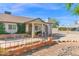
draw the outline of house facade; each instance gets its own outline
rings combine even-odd
[[[52,28],[51,24],[53,23],[43,21],[43,20],[39,18],[33,19],[35,18],[24,17],[20,16],[16,16],[9,14],[0,14],[0,23],[3,23],[4,26],[3,27],[5,32],[12,34],[17,33],[18,30],[24,29],[26,30],[24,30],[26,34],[27,33],[30,33],[31,37],[33,37],[38,34],[40,34],[42,36],[46,36],[50,34],[52,34]],[[19,23],[20,24],[24,24],[25,28],[21,27],[23,28],[19,29],[17,25]],[[1,30],[1,26],[0,28]],[[5,34],[5,33],[4,32],[4,34]],[[36,33],[37,33],[37,34],[36,35]]]

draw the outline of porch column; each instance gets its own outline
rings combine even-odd
[[[34,38],[35,32],[34,23],[32,23],[32,38]]]
[[[42,37],[43,35],[44,29],[44,25],[42,23]]]
[[[50,33],[50,26],[51,25],[47,24],[48,28],[48,36]]]
[[[51,34],[52,34],[52,29],[51,24],[48,24],[48,35]]]
[[[26,25],[26,32],[30,31],[29,30],[29,27],[28,29],[29,25],[27,23]]]

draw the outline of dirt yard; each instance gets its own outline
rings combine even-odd
[[[33,56],[79,56],[79,32],[60,32],[58,33],[65,34],[65,36],[58,39],[56,40],[64,41],[62,40],[68,41],[66,40],[72,41],[76,41],[74,42],[65,42],[59,43],[55,45],[51,46],[48,48],[42,49],[36,52],[32,53]]]
[[[68,42],[64,43],[60,43],[45,49],[40,50],[31,54],[34,56],[79,56],[79,42],[73,42],[75,43],[71,42]]]

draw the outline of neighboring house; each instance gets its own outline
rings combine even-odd
[[[79,31],[79,20],[78,20],[73,23],[75,24],[69,24],[61,26],[59,26],[59,28],[62,27],[67,29],[71,31]]]
[[[34,37],[35,33],[35,32],[40,31],[41,31],[42,35],[41,33],[42,36],[52,34],[52,29],[51,24],[53,23],[43,21],[42,19],[38,18],[35,19],[26,17],[19,16],[15,16],[10,14],[4,13],[5,14],[0,14],[0,23],[3,23],[4,24],[5,32],[10,33],[15,33],[18,32],[16,31],[21,29],[18,29],[18,28],[17,23],[24,23],[25,25],[25,32],[28,33],[26,32],[31,32],[31,36]]]

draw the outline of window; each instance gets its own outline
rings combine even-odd
[[[16,29],[16,25],[8,25],[9,27],[8,28],[9,30]]]
[[[12,25],[8,25],[8,29],[12,29]]]
[[[16,29],[16,25],[13,25],[13,29]]]

